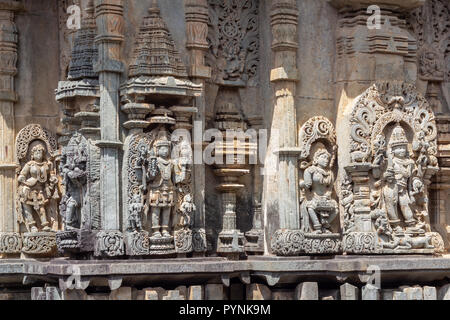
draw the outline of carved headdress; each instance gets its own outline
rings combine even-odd
[[[397,146],[406,145],[408,144],[408,141],[404,130],[401,126],[400,124],[397,124],[395,128],[393,129],[391,137],[389,142],[389,146],[392,148]]]
[[[170,147],[171,146],[171,142],[168,138],[168,134],[167,131],[163,130],[162,130],[158,133],[158,137],[154,144],[155,148],[158,148],[164,146]]]

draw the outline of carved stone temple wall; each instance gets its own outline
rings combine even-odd
[[[49,0],[0,0],[0,278],[4,280],[0,299],[67,300],[271,300],[450,300],[450,82],[450,1],[443,0]],[[381,271],[381,286],[367,282],[374,269]]]

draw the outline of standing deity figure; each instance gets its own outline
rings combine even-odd
[[[412,211],[411,206],[415,201],[414,196],[410,196],[410,191],[413,174],[415,170],[415,163],[408,155],[408,142],[403,128],[398,124],[393,130],[388,146],[390,151],[387,168],[384,174],[385,185],[383,191],[385,206],[390,223],[394,229],[394,233],[402,233],[401,222],[398,209],[399,207],[408,231],[413,232],[418,232],[416,226],[417,222]]]
[[[39,230],[34,217],[34,213],[38,214],[40,221],[40,226],[43,231],[50,231],[51,229],[47,216],[46,208],[50,200],[59,198],[57,187],[58,181],[52,161],[45,158],[46,148],[41,144],[36,144],[31,150],[31,160],[25,164],[18,177],[19,188],[18,189],[18,198],[22,208],[22,213],[29,231],[34,232],[38,232]]]
[[[302,231],[307,232],[311,232],[319,234],[324,233],[332,233],[330,225],[337,215],[338,211],[338,206],[336,201],[332,197],[332,192],[334,180],[334,175],[330,166],[331,154],[324,148],[319,148],[314,155],[312,164],[305,169],[303,179],[300,183],[300,187],[303,192],[301,203],[301,209]]]
[[[141,199],[141,194],[138,194],[134,195],[133,200],[129,207],[128,222],[128,229],[131,231],[140,231],[142,228],[142,222],[141,215],[144,209],[144,206]]]
[[[180,225],[183,227],[189,227],[191,223],[191,218],[196,210],[196,207],[193,201],[191,194],[187,194],[183,197],[183,201],[180,207],[180,211],[182,214],[182,216],[180,220]]]
[[[62,159],[60,167],[60,171],[63,178],[62,183],[65,187],[65,193],[60,205],[60,212],[64,220],[66,230],[79,228],[81,222],[81,218],[79,214],[79,210],[82,205],[87,176],[87,162],[88,158],[85,150],[78,146],[69,144],[69,146],[63,149]]]
[[[148,190],[147,197],[147,202],[146,213],[151,210],[152,232],[152,237],[156,238],[167,237],[171,236],[169,228],[171,217],[176,201],[176,190],[175,185],[183,180],[185,172],[177,161],[170,158],[171,144],[167,137],[167,133],[162,130],[160,137],[154,142],[155,153],[151,155],[145,177],[148,182],[146,189]]]

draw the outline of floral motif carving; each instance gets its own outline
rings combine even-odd
[[[237,85],[256,84],[256,80],[259,57],[259,44],[258,7],[259,3],[255,0],[236,1],[232,0],[208,0],[210,10],[209,19],[209,26],[208,41],[210,48],[210,52],[208,56],[208,64],[215,69],[214,80],[218,83],[232,85]]]

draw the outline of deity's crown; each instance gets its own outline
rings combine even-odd
[[[155,147],[158,148],[164,146],[168,146],[168,148],[171,144],[172,143],[168,140],[167,133],[166,131],[160,131],[158,135],[158,138],[155,143]]]
[[[389,142],[389,146],[392,147],[403,145],[407,145],[408,143],[408,141],[404,130],[401,126],[401,125],[397,123],[396,127],[393,129],[391,137]]]

